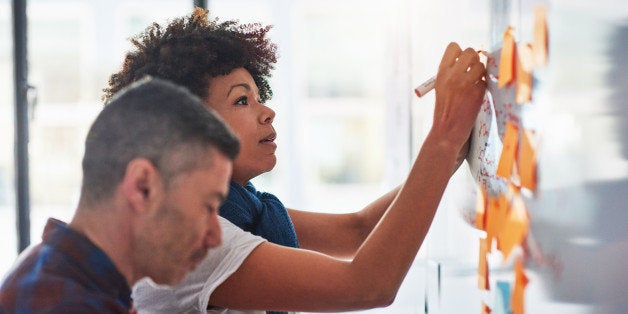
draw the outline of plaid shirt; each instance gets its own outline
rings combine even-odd
[[[44,230],[42,243],[32,247],[20,255],[15,266],[0,287],[0,313],[129,313],[131,308],[130,288],[107,255],[84,236],[71,229],[63,222],[53,219],[49,219]]]

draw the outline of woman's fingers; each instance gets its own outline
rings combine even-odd
[[[439,66],[439,69],[446,68],[453,66],[458,58],[462,51],[458,44],[454,42],[451,42],[446,49],[441,60],[441,62]]]

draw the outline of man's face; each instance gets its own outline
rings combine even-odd
[[[205,256],[209,248],[215,247],[221,244],[221,230],[218,219],[218,209],[228,192],[228,186],[232,168],[232,162],[224,155],[214,150],[209,161],[188,172],[177,175],[171,179],[169,185],[163,192],[164,196],[151,217],[147,221],[139,231],[135,247],[136,261],[139,265],[138,270],[158,284],[175,284],[181,281],[189,271],[193,270],[196,266]]]

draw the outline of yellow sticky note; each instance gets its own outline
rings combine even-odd
[[[500,88],[509,83],[514,79],[515,71],[515,49],[514,32],[512,27],[508,27],[505,32],[503,36],[503,44],[500,56],[499,74],[498,81],[498,87]]]
[[[518,128],[515,124],[507,121],[506,124],[506,130],[504,135],[502,152],[500,158],[497,169],[496,174],[501,177],[508,179],[510,179],[512,172],[513,165],[515,160],[517,151],[518,143],[518,139],[519,135]]]
[[[533,58],[535,66],[543,66],[547,64],[548,52],[548,33],[546,13],[546,9],[544,5],[537,5],[535,8],[535,14],[534,28],[532,48],[533,54]]]
[[[482,290],[490,290],[489,283],[489,277],[487,257],[489,243],[488,245],[489,238],[485,239],[480,239],[479,261],[478,264],[478,288]]]
[[[529,130],[523,130],[519,150],[519,154],[517,162],[521,186],[529,189],[535,192],[537,184],[537,169],[536,146],[534,136],[534,132]]]
[[[528,283],[528,279],[524,271],[523,263],[520,258],[515,261],[515,282],[514,287],[512,292],[511,303],[511,309],[513,314],[524,314],[524,296],[525,288]]]

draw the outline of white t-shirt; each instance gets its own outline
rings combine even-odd
[[[220,216],[220,222],[222,229],[222,239],[223,243],[220,247],[210,249],[205,259],[191,272],[186,277],[183,282],[173,287],[158,285],[147,278],[140,280],[133,288],[132,295],[134,308],[140,313],[206,313],[251,314],[266,313],[262,311],[248,311],[244,312],[218,308],[214,308],[207,310],[209,298],[213,291],[238,269],[242,263],[257,246],[267,240],[244,231]]]

